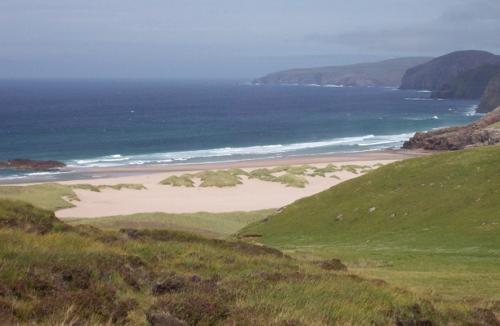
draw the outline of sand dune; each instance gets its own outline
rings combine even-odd
[[[341,182],[362,175],[344,171],[334,173],[339,179],[328,177],[306,177],[309,183],[305,188],[288,187],[283,184],[252,179],[242,176],[242,184],[234,187],[219,188],[215,187],[194,187],[190,188],[161,185],[160,181],[171,175],[179,175],[185,172],[177,172],[171,171],[102,179],[81,180],[61,182],[65,184],[74,184],[111,185],[123,183],[144,185],[147,189],[143,190],[121,189],[123,190],[105,189],[98,192],[76,189],[75,191],[81,200],[73,202],[75,207],[58,211],[56,215],[61,218],[82,217],[95,217],[132,214],[143,212],[157,212],[176,213],[207,212],[247,211],[281,207],[303,197],[309,196],[327,189]],[[394,158],[390,160],[384,159],[378,160],[338,162],[332,159],[336,165],[353,164],[373,166],[379,163],[386,164],[394,161]],[[315,163],[311,166],[321,167],[326,166],[326,163]],[[275,161],[269,161],[269,167],[277,166]],[[244,165],[247,171],[251,170],[247,161]],[[308,163],[306,158],[301,163]],[[257,167],[263,167],[260,163]]]

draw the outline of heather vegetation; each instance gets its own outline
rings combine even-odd
[[[498,123],[495,123],[489,126],[489,128],[491,128],[500,129],[500,122],[496,122]]]
[[[117,231],[106,231],[90,226],[70,226],[56,219],[52,213],[20,202],[0,200],[0,262],[0,319],[4,324],[77,325],[166,325],[312,325],[327,324],[374,325],[400,324],[404,325],[458,323],[483,323],[492,317],[488,310],[473,309],[464,305],[450,305],[430,296],[421,296],[391,286],[380,280],[366,279],[354,275],[336,260],[305,262],[288,257],[277,250],[236,241],[213,240],[185,233],[163,230],[124,229]]]
[[[35,205],[0,199],[0,318],[8,324],[52,324],[209,325],[331,325],[498,325],[500,274],[500,146],[490,146],[405,160],[384,166],[318,194],[297,201],[277,211],[271,210],[252,212],[177,214],[154,213],[61,221],[43,207],[61,208],[61,199],[76,196],[71,187],[52,184],[23,187],[0,187],[0,198],[23,199]],[[265,168],[250,171],[234,170],[209,171],[188,176],[200,182],[221,186],[241,182],[241,178],[299,184],[308,177],[333,177],[340,171],[362,174],[371,169],[364,166],[330,164],[319,169],[305,166]],[[85,186],[76,189],[93,190]]]

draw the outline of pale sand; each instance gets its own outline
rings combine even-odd
[[[253,168],[297,164],[308,164],[319,167],[325,166],[326,163],[367,165],[372,166],[378,163],[386,164],[416,155],[412,153],[393,153],[379,152],[378,155],[371,153],[346,157],[340,156],[305,157],[283,160],[275,160],[210,164],[204,165],[180,166],[172,171],[173,167],[167,167],[171,172],[159,172],[160,167],[154,167],[144,170],[142,174],[129,176],[98,179],[66,181],[61,184],[75,184],[110,185],[122,183],[143,184],[148,189],[142,190],[121,189],[123,190],[104,189],[100,192],[95,192],[84,190],[75,190],[80,200],[73,202],[75,207],[57,211],[56,215],[61,218],[89,218],[150,212],[180,213],[211,212],[249,211],[282,207],[304,197],[312,195],[325,190],[343,181],[351,179],[360,175],[344,171],[335,173],[340,179],[325,177],[307,177],[309,184],[304,188],[295,188],[272,182],[268,182],[242,177],[243,184],[233,187],[220,188],[212,187],[205,188],[199,187],[190,188],[161,185],[158,182],[171,175],[180,175],[185,171],[195,171],[220,168],[239,167],[249,170]]]

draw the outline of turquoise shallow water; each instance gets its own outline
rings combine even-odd
[[[21,81],[0,81],[0,160],[15,158],[52,159],[65,161],[68,165],[78,167],[99,167],[148,164],[166,164],[186,162],[207,162],[296,155],[321,154],[339,152],[366,151],[399,146],[416,131],[467,123],[479,118],[473,113],[477,101],[431,100],[427,92],[399,90],[391,88],[278,86],[254,86],[235,81],[85,80],[25,80]],[[2,171],[0,177],[25,177],[30,172]]]

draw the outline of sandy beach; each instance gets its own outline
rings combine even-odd
[[[56,211],[56,215],[61,218],[89,218],[149,212],[179,213],[249,211],[282,207],[304,197],[323,191],[344,181],[360,176],[362,172],[354,173],[347,171],[334,172],[336,177],[326,176],[304,176],[309,183],[303,188],[291,187],[275,182],[269,182],[241,176],[242,184],[232,187],[199,187],[199,181],[192,187],[178,187],[160,184],[161,180],[173,175],[179,176],[186,172],[193,173],[201,171],[234,168],[240,168],[247,171],[257,168],[308,164],[312,167],[321,168],[330,163],[340,166],[345,165],[355,165],[375,167],[422,154],[413,152],[383,151],[344,155],[316,156],[266,160],[170,166],[128,167],[95,169],[93,172],[121,173],[126,172],[132,175],[127,176],[65,181],[59,183],[68,185],[81,184],[100,185],[139,184],[147,188],[142,190],[126,189],[103,189],[99,192],[80,189],[74,189],[80,200],[72,202],[76,207]]]

